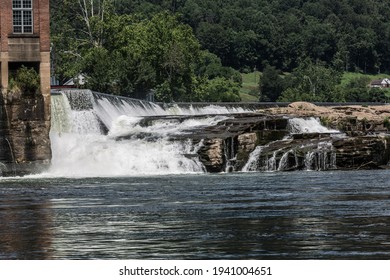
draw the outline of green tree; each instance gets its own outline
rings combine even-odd
[[[213,79],[217,77],[222,77],[226,79],[230,79],[239,84],[240,86],[242,83],[242,78],[240,73],[232,68],[223,66],[221,60],[217,55],[213,54],[208,51],[201,51],[198,61],[195,64],[195,74],[198,76],[204,76],[209,79]]]
[[[385,90],[378,88],[371,88],[368,86],[370,82],[370,78],[364,76],[358,77],[353,79],[343,87],[339,89],[344,98],[345,102],[382,102],[380,103],[386,102]]]
[[[115,85],[117,73],[115,72],[117,59],[114,54],[111,53],[106,49],[102,47],[96,47],[88,50],[84,55],[81,67],[83,75],[84,73],[86,85],[85,86],[98,92],[115,93]]]
[[[11,90],[13,90],[15,86],[16,87],[20,89],[22,93],[29,94],[35,94],[40,87],[40,77],[36,70],[33,68],[29,68],[23,65],[22,65],[17,71],[15,76],[10,85]]]
[[[286,79],[286,88],[279,100],[280,101],[301,101],[324,102],[335,101],[335,96],[337,96],[337,92],[336,87],[339,83],[341,79],[341,74],[333,69],[325,66],[322,62],[313,63],[310,59],[306,59]]]
[[[259,82],[260,94],[260,101],[271,102],[275,102],[279,97],[282,93],[284,89],[284,82],[282,77],[281,79],[281,72],[276,69],[275,67],[271,66],[267,66],[264,70]]]
[[[191,94],[191,77],[193,74],[193,65],[198,57],[199,49],[199,44],[194,36],[190,27],[179,22],[176,16],[169,15],[167,12],[154,15],[150,20],[125,15],[115,16],[111,19],[110,25],[112,29],[112,37],[108,40],[112,43],[111,47],[112,53],[116,53],[119,58],[116,66],[121,70],[117,72],[118,88],[120,93],[135,97],[142,97],[151,89],[157,89],[157,100],[164,101],[180,100],[184,94]]]
[[[238,102],[241,100],[239,94],[239,88],[238,84],[230,80],[221,77],[217,77],[207,82],[206,91],[207,91],[205,101],[212,102]]]

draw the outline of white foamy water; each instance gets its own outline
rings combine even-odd
[[[220,121],[227,119],[227,117],[223,116],[218,116],[200,118],[192,119],[186,119],[183,121],[179,121],[176,119],[158,119],[154,120],[147,126],[142,126],[139,122],[144,118],[136,117],[129,117],[123,115],[114,120],[108,135],[112,138],[128,136],[134,136],[142,134],[146,134],[151,136],[160,137],[167,137],[171,135],[182,135],[187,133],[185,132],[194,129],[204,127],[217,124]]]
[[[198,115],[214,114],[213,117],[204,116],[179,120],[175,118],[165,118],[149,120],[147,125],[143,123],[144,117],[151,116],[174,115],[174,111],[166,110],[155,104],[137,101],[133,104],[129,101],[118,99],[115,103],[104,97],[101,97],[93,102],[93,107],[89,104],[90,100],[87,92],[83,92],[83,100],[76,100],[71,95],[72,101],[68,98],[70,93],[53,96],[52,101],[53,126],[50,134],[52,145],[52,165],[48,173],[49,176],[79,177],[124,176],[174,174],[199,173],[204,172],[204,167],[196,155],[203,142],[195,143],[191,141],[168,140],[170,136],[176,136],[185,134],[187,130],[213,125],[227,118],[218,114],[245,110],[241,109],[228,109],[217,106],[206,107],[199,109],[189,108],[177,110],[180,115]],[[108,130],[107,134],[102,133],[104,127]],[[72,110],[72,106],[78,108]]]
[[[329,129],[321,124],[319,119],[317,118],[311,117],[306,119],[300,118],[293,118],[289,120],[289,126],[290,132],[294,134],[307,133],[340,133],[338,132],[340,131],[336,130]]]
[[[177,105],[176,105],[169,108],[165,111],[167,114],[174,115],[197,115],[218,114],[235,114],[240,113],[251,112],[251,110],[245,109],[241,107],[226,107],[214,105],[205,106],[201,107],[195,107],[191,105],[192,106],[186,107],[181,107]]]
[[[257,163],[258,159],[260,156],[263,149],[263,146],[257,146],[253,152],[251,153],[247,162],[242,169],[243,172],[257,171],[258,165]]]
[[[90,134],[79,135],[71,134],[64,134],[60,136],[53,134],[51,136],[53,153],[52,166],[49,171],[50,174],[55,176],[76,177],[127,176],[132,175],[150,175],[171,174],[194,173],[203,172],[203,166],[198,160],[186,157],[186,154],[190,154],[195,152],[195,147],[189,142],[180,143],[168,141],[164,139],[159,139],[156,141],[146,141],[142,139],[135,139],[119,141],[115,141],[107,136]]]

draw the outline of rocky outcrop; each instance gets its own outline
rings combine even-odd
[[[334,106],[324,107],[305,102],[295,102],[286,107],[278,108],[273,108],[262,110],[260,112],[273,115],[278,114],[301,117],[318,117],[325,126],[330,128],[337,129],[351,136],[362,136],[371,133],[388,133],[390,129],[390,105],[370,106],[360,106],[356,105],[346,106]]]
[[[383,106],[371,108],[353,106],[325,108],[306,103],[295,103],[286,108],[270,109],[264,110],[257,114],[240,114],[226,120],[206,129],[201,133],[193,130],[193,135],[201,135],[201,138],[206,139],[205,144],[199,152],[199,156],[209,172],[236,171],[284,171],[299,170],[366,169],[389,168],[390,154],[389,141],[390,137],[387,133],[387,125],[385,119],[390,113],[390,109]],[[325,126],[339,130],[339,133],[329,132],[301,133],[292,133],[287,120],[297,117],[308,118],[314,116],[319,118]],[[207,135],[207,130],[213,132]]]
[[[334,141],[333,146],[335,150],[337,161],[337,167],[341,169],[366,169],[389,168],[390,152],[389,146],[390,136],[360,136],[358,137],[350,137]]]
[[[9,175],[20,175],[39,172],[49,165],[51,157],[51,152],[49,135],[50,129],[50,105],[41,94],[24,94],[20,92],[8,92],[2,96],[0,103],[1,116],[0,125],[1,132],[0,143],[0,175],[6,176]]]

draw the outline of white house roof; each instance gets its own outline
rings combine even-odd
[[[372,86],[376,85],[380,86],[379,85],[385,86],[383,85],[390,85],[390,79],[386,78],[382,79],[376,80],[373,80],[371,83]]]
[[[84,85],[85,83],[85,78],[81,73],[77,78],[73,78],[64,83],[65,86],[72,86],[76,85],[75,81],[77,80],[78,81],[77,85]]]

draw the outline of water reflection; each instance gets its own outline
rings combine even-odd
[[[49,202],[32,197],[25,197],[19,200],[9,196],[2,196],[0,200],[0,252],[0,259],[50,259],[53,257],[51,252],[52,230],[53,226],[52,221],[53,216],[51,211]]]
[[[329,173],[300,173],[271,175],[195,176],[91,179],[87,180],[65,179],[8,182],[0,185],[0,259],[254,259],[390,259],[390,224],[388,180],[390,173],[367,173],[352,181],[349,173],[333,173],[332,183],[328,177]],[[377,185],[372,186],[373,177]]]

